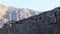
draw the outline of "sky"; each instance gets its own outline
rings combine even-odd
[[[0,0],[0,4],[7,5],[5,6],[10,6],[20,8],[27,8],[35,10],[44,11],[50,10],[56,7],[59,7],[60,5],[60,0]]]

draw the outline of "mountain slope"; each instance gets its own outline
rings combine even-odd
[[[0,25],[1,23],[0,27],[1,26],[5,23],[10,20],[12,20],[16,21],[24,19],[32,16],[37,15],[41,12],[37,11],[35,11],[31,9],[25,8],[23,8],[19,9],[21,8],[9,7],[5,6],[0,4]]]
[[[17,21],[10,21],[4,25],[3,29],[6,29],[2,31],[4,32],[2,33],[6,32],[5,34],[9,33],[10,34],[59,34],[60,32],[60,7],[58,7],[52,10],[41,13],[38,15],[25,19]],[[6,31],[10,31],[8,32]],[[9,24],[8,25],[8,23],[9,23]],[[11,26],[10,27],[10,25],[11,25]],[[11,29],[10,30],[10,28],[11,28]],[[8,29],[8,30],[7,30],[7,29]]]

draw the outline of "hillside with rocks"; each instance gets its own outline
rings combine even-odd
[[[9,34],[7,33],[12,34],[60,34],[60,7],[57,7],[52,10],[43,12],[44,13],[41,13],[38,15],[33,16],[26,19],[21,20],[17,21],[12,20],[7,22],[7,23],[4,24],[4,26],[0,31],[2,31],[2,33],[0,32],[2,34]]]

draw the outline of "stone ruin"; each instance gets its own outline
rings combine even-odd
[[[54,9],[49,11],[46,11],[38,15],[30,17],[29,18],[17,21],[13,21],[13,20],[10,21],[5,24],[4,25],[2,29],[0,29],[0,34],[60,34],[60,7],[58,7]]]

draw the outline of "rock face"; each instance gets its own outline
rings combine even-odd
[[[48,11],[47,11],[35,16],[25,19],[17,21],[14,21],[12,20],[5,24],[4,26],[0,31],[4,32],[2,33],[0,32],[2,34],[60,34],[60,7],[58,7],[52,10]],[[9,22],[10,22],[10,23],[9,24]]]
[[[25,8],[20,8],[22,9],[13,7],[9,7],[2,5],[0,5],[0,29],[3,25],[3,24],[10,20],[12,20],[16,21],[24,19],[32,16],[37,15],[41,12],[38,11],[35,11],[31,9]]]

